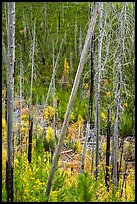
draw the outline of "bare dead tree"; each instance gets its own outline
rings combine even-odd
[[[44,25],[43,29],[44,33],[43,42],[42,55],[42,62],[44,66],[45,64],[45,55],[44,57],[45,53],[45,49],[46,35],[46,2],[44,2]]]
[[[76,95],[80,80],[81,75],[83,70],[83,68],[85,61],[89,46],[89,43],[93,34],[93,31],[96,23],[97,13],[97,6],[94,13],[94,14],[89,25],[88,31],[87,34],[81,56],[78,68],[75,79],[72,89],[70,97],[67,108],[64,121],[63,120],[63,125],[61,131],[60,137],[59,140],[58,145],[55,152],[52,163],[52,168],[51,166],[50,174],[48,180],[45,195],[46,193],[46,201],[48,201],[52,185],[52,183],[54,176],[57,165],[59,158],[59,157],[63,143],[65,136],[66,131],[69,123],[69,120],[71,112]]]
[[[53,44],[53,77],[54,75],[53,81],[53,85],[52,89],[54,90],[52,92],[53,96],[52,94],[53,100],[53,105],[54,111],[53,126],[54,134],[54,138],[55,150],[57,146],[56,129],[56,113],[55,115],[56,111],[56,106],[55,91],[55,68],[54,55],[55,57],[54,48],[54,42]]]
[[[95,176],[97,180],[98,175],[98,171],[99,159],[99,142],[100,126],[100,87],[101,71],[101,61],[102,45],[102,40],[103,36],[102,33],[103,35],[102,28],[102,22],[103,8],[103,4],[101,1],[99,4],[99,11],[100,15],[99,24],[99,31],[98,48],[98,67],[97,76],[98,74],[97,79],[97,93],[96,110],[96,167]]]
[[[86,156],[87,144],[87,140],[89,136],[90,128],[90,124],[88,119],[86,130],[86,135],[84,145],[82,156],[81,164],[80,171],[81,175],[84,171],[85,157]]]
[[[32,94],[33,82],[34,66],[34,61],[35,45],[35,34],[36,20],[35,18],[34,26],[33,41],[32,56],[32,65],[31,80],[30,95],[30,99],[29,114],[29,132],[28,139],[29,137],[28,148],[28,159],[29,163],[31,163],[32,149],[32,134],[33,122],[32,107]]]
[[[7,74],[7,149],[6,168],[6,182],[7,198],[7,202],[13,202],[13,173],[14,153],[14,145],[13,128],[13,124],[14,104],[14,83],[15,55],[15,2],[8,2],[8,51],[7,60],[8,64],[7,69],[8,67]]]
[[[74,40],[75,43],[75,57],[77,57],[77,15],[75,18],[75,26],[74,30],[75,38],[74,37],[75,41]]]
[[[124,15],[122,19],[121,31],[122,47],[121,54],[119,58],[118,75],[117,91],[116,94],[116,110],[114,126],[114,130],[113,141],[114,139],[113,146],[113,182],[115,186],[115,189],[117,189],[118,183],[118,144],[119,128],[120,109],[120,97],[121,93],[122,79],[122,70],[124,55],[124,48],[125,32],[125,23],[126,7],[126,3],[124,6]]]
[[[95,34],[93,33],[91,41],[91,76],[90,91],[89,105],[88,118],[86,130],[86,135],[84,145],[83,154],[82,152],[82,157],[81,166],[80,173],[83,173],[84,169],[84,163],[86,152],[87,146],[87,142],[89,135],[90,137],[91,122],[92,116],[93,100],[93,94],[94,78],[94,48],[95,50],[94,43],[94,39],[95,35],[94,37]],[[92,163],[93,161],[93,154],[95,153],[91,152],[93,153],[92,156]],[[92,16],[94,12],[93,10],[92,14]],[[93,140],[93,144],[94,146],[94,142]]]
[[[108,113],[107,128],[107,135],[106,150],[106,173],[105,180],[107,188],[108,192],[109,190],[109,184],[110,180],[109,175],[109,166],[110,152],[110,144],[111,130],[111,109],[108,109]]]

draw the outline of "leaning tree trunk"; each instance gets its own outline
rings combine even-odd
[[[73,39],[75,39],[74,43],[75,47],[75,51],[74,49],[75,53],[75,60],[77,56],[77,15],[75,18],[75,26],[74,30],[75,38]]]
[[[97,80],[97,94],[96,115],[96,167],[95,176],[97,180],[98,173],[99,157],[99,141],[100,125],[100,87],[101,71],[101,61],[102,45],[102,40],[103,36],[102,29],[102,20],[103,8],[103,4],[102,2],[98,3],[100,4],[99,9],[100,14],[99,27],[99,32],[98,49],[98,68],[97,75],[98,73]]]
[[[30,96],[30,100],[29,115],[29,132],[28,139],[29,137],[28,150],[28,159],[29,163],[31,163],[32,147],[32,135],[33,123],[32,108],[32,93],[33,81],[33,77],[34,63],[34,59],[35,43],[35,28],[36,20],[34,23],[34,28],[33,43],[32,58],[32,66],[31,81]]]
[[[15,2],[9,2],[8,5],[8,61],[7,80],[7,149],[6,168],[6,182],[7,198],[7,202],[13,202],[13,172],[14,152],[14,147],[13,128],[13,124],[14,104],[14,71],[15,61]]]
[[[89,27],[85,41],[85,43],[82,52],[78,68],[75,79],[72,89],[70,97],[67,108],[64,121],[63,124],[60,137],[57,148],[56,149],[53,160],[52,165],[50,172],[46,189],[46,200],[48,201],[51,189],[53,179],[58,162],[59,158],[59,156],[63,143],[65,136],[66,131],[69,123],[69,120],[71,112],[78,88],[80,80],[80,79],[83,69],[86,57],[89,47],[89,43],[93,34],[93,31],[95,26],[97,15],[97,7],[96,7],[94,15],[90,22]]]
[[[53,82],[53,88],[52,86],[53,90],[53,96],[52,94],[53,100],[53,106],[54,110],[53,125],[54,134],[54,138],[55,150],[57,145],[56,130],[56,107],[55,92],[55,66],[54,59],[55,55],[54,50],[54,42],[53,44],[53,77],[54,75]]]

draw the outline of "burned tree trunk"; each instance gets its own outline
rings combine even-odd
[[[94,43],[94,34],[95,36],[94,31],[92,36],[91,43],[91,76],[90,91],[89,105],[88,120],[86,130],[86,135],[84,145],[83,154],[82,152],[82,157],[81,166],[80,173],[83,173],[84,169],[84,162],[86,153],[87,145],[88,136],[90,135],[90,129],[92,128],[91,125],[92,116],[93,100],[93,96],[94,80],[94,48],[95,50]],[[92,158],[92,163],[93,161],[93,156]],[[92,170],[92,167],[91,168]]]
[[[29,163],[31,163],[32,153],[32,137],[33,123],[33,119],[32,117],[31,119],[29,115],[29,139],[28,150],[28,159]]]
[[[97,79],[97,93],[96,110],[96,167],[95,174],[96,180],[98,176],[98,172],[99,158],[99,142],[100,126],[100,88],[101,72],[101,61],[102,45],[103,34],[102,29],[102,23],[103,7],[103,3],[101,2],[98,4],[100,5],[99,8],[100,15],[99,24],[99,32],[100,36],[99,34],[98,47],[98,67],[97,76],[98,74]]]
[[[31,163],[32,146],[32,133],[33,129],[32,131],[33,125],[32,126],[33,122],[32,109],[32,94],[33,80],[34,60],[35,43],[35,28],[36,20],[35,20],[34,24],[34,28],[33,43],[32,58],[32,66],[31,81],[30,96],[30,100],[29,115],[29,132],[28,137],[29,137],[28,152],[28,162]]]
[[[108,192],[109,190],[109,179],[110,181],[109,176],[109,165],[110,151],[110,143],[111,129],[111,116],[110,118],[111,112],[110,113],[111,109],[108,109],[108,114],[107,129],[107,135],[106,150],[106,174],[105,179]]]

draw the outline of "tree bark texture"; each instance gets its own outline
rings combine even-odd
[[[109,165],[110,151],[110,143],[111,129],[111,115],[110,117],[111,113],[111,109],[108,109],[108,114],[107,129],[107,134],[106,149],[106,174],[105,179],[108,192],[109,190],[109,179],[110,181],[109,174]]]
[[[30,114],[29,117],[29,137],[28,150],[28,162],[31,163],[32,157],[32,137],[33,123],[33,118],[30,118]]]
[[[96,167],[95,176],[97,180],[98,173],[99,157],[99,141],[100,125],[100,87],[101,71],[101,61],[102,45],[102,37],[103,39],[102,30],[102,23],[103,7],[103,3],[101,2],[98,4],[100,5],[99,8],[100,17],[99,22],[99,31],[98,48],[98,68],[97,75],[98,73],[97,80],[97,94],[96,111]]]
[[[15,2],[9,2],[8,5],[8,61],[7,80],[7,149],[6,168],[6,182],[7,198],[7,202],[13,202],[13,168],[14,154],[13,156],[14,150],[14,145],[13,140],[14,142],[13,133],[13,124],[14,104],[14,76],[13,78],[14,73],[15,55]]]
[[[33,81],[34,65],[34,60],[35,44],[35,27],[36,21],[35,19],[34,26],[34,30],[33,39],[33,43],[32,58],[32,66],[31,81],[30,96],[30,100],[29,115],[29,132],[28,139],[29,137],[28,150],[28,162],[31,163],[32,146],[32,133],[33,129],[32,131],[33,126],[33,122],[32,109],[32,95]]]
[[[113,182],[116,188],[118,187],[118,145],[119,127],[120,108],[120,96],[121,92],[122,78],[122,70],[124,55],[124,43],[125,27],[125,23],[126,9],[126,5],[125,3],[124,10],[124,14],[121,27],[121,32],[122,44],[122,48],[120,58],[119,56],[118,77],[117,89],[116,98],[116,112],[115,116],[114,131],[114,136],[113,141],[114,139],[113,146],[113,177]]]
[[[92,128],[91,125],[92,112],[93,104],[93,94],[94,78],[94,31],[91,39],[91,69],[90,67],[91,71],[91,76],[90,91],[89,105],[88,120],[87,124],[86,135],[84,145],[83,154],[82,152],[82,157],[81,166],[80,173],[83,173],[84,169],[84,165],[85,157],[86,153],[87,145],[88,136],[90,136],[90,129]],[[91,167],[93,165],[92,163]],[[93,151],[92,153],[94,154]],[[94,158],[93,156],[92,159]],[[90,14],[91,16],[91,13]]]

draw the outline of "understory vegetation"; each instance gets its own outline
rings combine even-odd
[[[2,56],[2,202],[12,201],[17,202],[46,202],[46,188],[54,161],[55,155],[57,155],[58,161],[48,201],[53,202],[135,202],[135,61],[135,4],[131,2],[22,2],[12,3],[2,2],[2,45],[3,49]],[[91,37],[87,56],[82,60],[89,23],[93,15],[98,7],[95,25]],[[83,69],[73,104],[68,116],[67,112],[76,76],[84,59]],[[61,149],[57,152],[61,141],[61,135],[65,118],[68,123]],[[13,183],[7,179],[10,169],[13,174]],[[14,190],[8,194],[10,183]],[[13,30],[12,36],[8,33],[12,26]],[[14,69],[11,74],[11,66],[14,61]],[[13,172],[8,166],[8,162],[13,168]],[[9,15],[14,18],[10,23]],[[11,12],[14,7],[16,12]],[[13,54],[13,60],[9,57]]]

